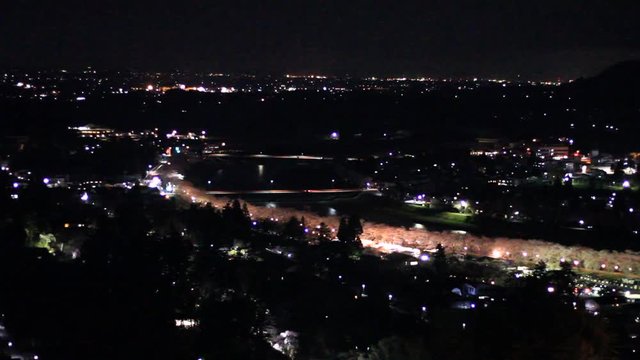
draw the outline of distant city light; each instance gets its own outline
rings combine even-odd
[[[626,188],[630,188],[630,182],[628,180],[624,180],[622,184],[623,188],[628,189]]]
[[[82,194],[80,198],[83,202],[87,202],[89,198],[88,194],[85,192],[84,191],[83,196]]]
[[[45,184],[49,184],[50,183],[50,179],[45,177],[43,180],[44,185]]]

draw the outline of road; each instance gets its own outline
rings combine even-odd
[[[205,193],[208,195],[238,195],[261,194],[311,194],[315,193],[324,194],[355,193],[368,192],[379,192],[375,189],[363,189],[359,188],[345,189],[334,188],[332,189],[310,189],[306,190],[288,189],[255,190],[235,191],[212,190],[212,191],[207,190]]]
[[[284,159],[307,160],[325,160],[330,161],[334,159],[330,157],[315,156],[303,155],[279,155],[257,154],[244,154],[222,153],[217,153],[213,154],[208,154],[204,157],[213,158],[250,158],[273,159]]]
[[[205,157],[210,158],[248,158],[271,159],[279,159],[302,160],[315,160],[332,161],[335,159],[332,157],[321,156],[303,155],[281,155],[259,154],[245,154],[223,153],[216,153],[212,154],[206,154]],[[348,157],[347,160],[350,161],[356,161],[361,159],[352,157]]]

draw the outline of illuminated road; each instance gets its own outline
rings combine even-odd
[[[221,153],[217,153],[213,154],[208,154],[204,157],[213,158],[248,158],[271,159],[278,159],[301,160],[318,160],[331,161],[335,159],[331,157],[320,156],[302,155],[280,155],[258,154],[243,154]],[[361,159],[351,157],[346,159],[349,161],[356,161]]]
[[[332,189],[319,189],[297,190],[284,189],[262,190],[231,191],[216,190],[212,191],[206,191],[205,193],[208,195],[232,195],[265,194],[314,194],[312,193],[325,194],[353,193],[370,192],[379,192],[375,189],[363,189],[359,188],[349,189],[342,189],[334,188]]]
[[[312,156],[304,155],[279,155],[257,154],[241,154],[218,153],[214,154],[207,154],[206,157],[213,158],[215,157],[220,158],[250,158],[273,159],[285,159],[308,160],[333,160],[333,158],[329,157]]]

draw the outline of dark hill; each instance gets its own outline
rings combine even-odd
[[[606,69],[596,76],[589,78],[580,78],[566,85],[564,90],[570,95],[581,97],[588,101],[595,101],[595,104],[601,106],[613,105],[617,106],[622,105],[637,107],[640,102],[640,60],[631,60],[616,64]]]

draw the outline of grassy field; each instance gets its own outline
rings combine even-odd
[[[453,228],[464,229],[466,230],[475,228],[475,225],[471,223],[472,215],[455,212],[445,211],[435,211],[420,206],[408,205],[404,205],[404,206],[386,210],[392,212],[397,216],[403,217],[416,223],[420,223],[426,225],[438,225]]]

